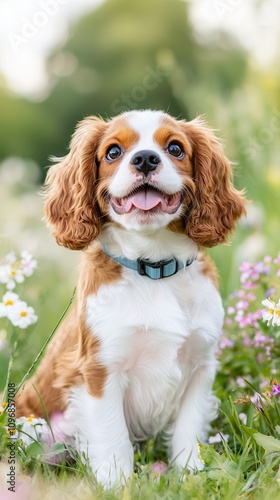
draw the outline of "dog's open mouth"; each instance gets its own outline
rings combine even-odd
[[[148,212],[161,212],[170,214],[174,214],[178,209],[181,203],[181,193],[179,192],[170,195],[148,185],[146,186],[142,186],[135,190],[127,196],[121,198],[113,197],[110,198],[111,205],[114,211],[118,214],[126,214],[131,212],[136,209]]]

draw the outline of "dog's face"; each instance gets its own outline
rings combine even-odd
[[[221,144],[201,119],[190,122],[178,121],[159,111],[133,111],[121,115],[108,122],[94,117],[87,118],[79,124],[71,142],[69,154],[50,169],[47,179],[47,186],[45,208],[46,219],[51,226],[58,243],[74,249],[86,248],[97,235],[105,222],[111,221],[129,230],[156,230],[164,226],[185,233],[198,244],[210,247],[225,241],[228,233],[233,230],[237,219],[244,213],[244,198],[231,184],[232,175],[230,163],[224,155]]]
[[[191,157],[191,145],[183,131],[180,123],[159,112],[131,112],[116,118],[109,125],[103,136],[97,151],[100,185],[97,191],[98,199],[102,212],[108,214],[110,219],[129,229],[141,231],[146,228],[155,229],[168,225],[182,213],[182,207],[189,189],[193,187]]]

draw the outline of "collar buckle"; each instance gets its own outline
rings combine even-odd
[[[139,275],[143,276],[147,276],[153,279],[161,279],[167,277],[172,276],[177,273],[179,269],[178,260],[174,258],[167,260],[163,260],[156,262],[152,262],[146,259],[137,258],[137,271]],[[159,276],[157,273],[156,277],[153,277],[153,271],[156,271],[159,270]],[[164,274],[167,266],[169,266],[168,274]],[[170,265],[175,266],[170,273]],[[147,272],[147,268],[150,268],[151,272],[149,273]]]

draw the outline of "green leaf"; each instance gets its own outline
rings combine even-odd
[[[253,438],[260,446],[264,448],[267,454],[275,452],[280,452],[280,440],[277,439],[272,436],[267,436],[263,434],[259,433],[254,433]]]
[[[28,446],[26,450],[26,457],[29,458],[38,458],[42,453],[43,449],[42,444],[36,441],[35,441],[28,445]]]

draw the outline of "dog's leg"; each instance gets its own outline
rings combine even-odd
[[[66,413],[66,419],[74,424],[77,444],[78,449],[88,458],[90,466],[95,474],[98,481],[106,487],[110,487],[115,484],[122,483],[130,476],[133,470],[133,448],[130,441],[123,408],[123,396],[125,387],[124,380],[119,376],[115,374],[108,375],[102,397],[95,397],[89,394],[85,386],[77,387],[72,393]]]
[[[203,469],[203,464],[199,457],[197,440],[205,441],[209,432],[210,422],[216,417],[218,405],[218,399],[212,394],[212,385],[214,380],[216,368],[216,363],[214,359],[212,363],[202,365],[196,369],[182,399],[179,413],[174,425],[172,435],[170,441],[170,447],[171,457],[174,463],[181,468],[186,466],[190,469]]]

